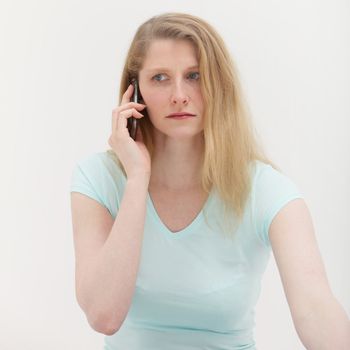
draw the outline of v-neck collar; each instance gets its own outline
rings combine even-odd
[[[151,215],[155,221],[159,226],[162,232],[169,237],[173,239],[177,239],[184,236],[189,234],[194,231],[195,228],[203,221],[204,213],[204,209],[207,209],[212,199],[212,195],[213,190],[211,190],[201,210],[190,224],[183,229],[179,231],[173,232],[165,225],[158,214],[151,197],[149,191],[147,191],[147,200]]]

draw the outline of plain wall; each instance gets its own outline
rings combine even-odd
[[[350,315],[349,243],[350,151],[349,125],[350,117],[350,32],[350,2],[343,0],[313,1],[307,0],[285,1],[270,0],[214,1],[148,1],[144,2],[63,0],[21,1],[7,0],[0,3],[0,27],[1,49],[0,54],[1,170],[1,207],[2,221],[0,252],[0,349],[5,350],[51,350],[102,349],[103,335],[95,332],[89,325],[75,298],[74,279],[74,253],[69,190],[72,170],[76,161],[89,154],[108,149],[112,109],[116,107],[122,67],[129,44],[139,25],[153,15],[169,11],[179,11],[198,15],[213,25],[223,37],[236,63],[257,130],[271,159],[295,182],[303,193],[312,215],[319,246],[333,293]],[[304,350],[295,330],[273,255],[263,278],[262,290],[256,311],[256,338],[258,350]]]

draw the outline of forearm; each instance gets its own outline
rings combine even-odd
[[[301,341],[307,350],[346,350],[350,349],[350,321],[345,311],[339,302],[333,297],[331,297],[313,308],[313,311],[306,317],[297,321],[295,324],[296,330]]]
[[[118,329],[123,321],[129,309],[134,291],[139,264],[143,238],[143,234],[146,208],[146,200],[148,188],[148,181],[141,179],[139,180],[128,180],[125,189],[121,204],[110,233],[103,246],[88,267],[86,273],[82,279],[79,286],[81,304],[88,318],[90,324],[97,330],[102,332],[114,330]]]

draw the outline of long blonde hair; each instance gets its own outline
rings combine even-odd
[[[251,117],[249,109],[242,93],[242,89],[239,81],[238,72],[222,38],[211,25],[200,18],[186,13],[171,12],[157,15],[149,19],[139,27],[133,39],[128,52],[122,74],[119,95],[119,103],[132,78],[138,78],[138,72],[141,68],[148,49],[153,40],[160,39],[167,39],[188,40],[195,47],[199,64],[200,86],[204,103],[204,150],[201,174],[201,182],[203,190],[209,194],[214,185],[224,205],[224,232],[232,237],[234,232],[233,226],[228,230],[226,225],[232,218],[236,228],[244,213],[245,207],[251,188],[250,167],[255,159],[263,162],[278,170],[280,169],[267,158],[258,139]],[[143,110],[145,117],[139,120],[141,130],[145,144],[150,153],[152,159],[153,150],[152,133],[152,125],[147,114],[147,110]],[[115,159],[126,177],[122,164],[112,149],[107,151]]]

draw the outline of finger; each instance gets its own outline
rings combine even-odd
[[[130,107],[134,106],[134,109],[138,109],[141,110],[146,107],[145,105],[133,102],[131,102],[121,106],[120,106],[112,110],[112,120],[111,124],[112,130],[116,130],[116,119],[118,116],[118,114],[126,110],[131,109],[133,109]]]
[[[130,102],[130,99],[134,90],[134,88],[133,84],[130,84],[127,89],[124,93],[122,98],[121,105],[126,104],[124,103]]]
[[[119,113],[118,117],[117,115],[116,118],[116,131],[119,131],[127,128],[127,118],[129,118],[132,116],[139,119],[143,117],[143,115],[136,110],[137,109],[132,108]]]
[[[129,102],[116,108],[119,112],[132,108],[137,108],[135,109],[141,110],[145,108],[147,106],[141,103],[131,102]]]

